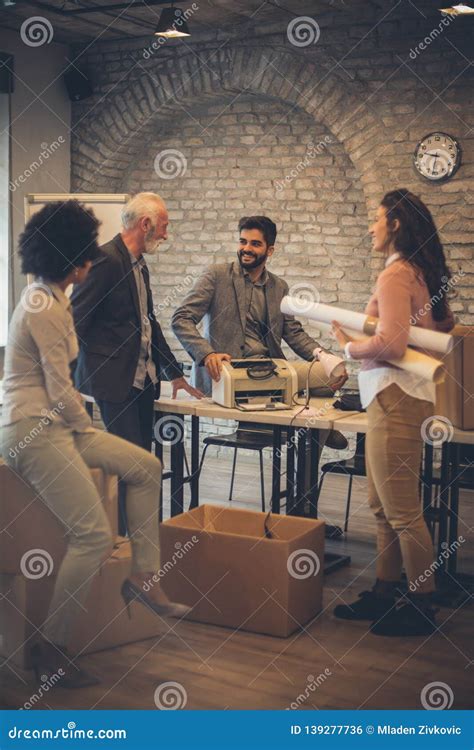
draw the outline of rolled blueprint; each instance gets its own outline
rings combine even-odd
[[[285,314],[302,315],[319,323],[331,324],[334,320],[340,323],[342,327],[371,336],[377,333],[378,319],[368,315],[320,303],[310,303],[307,299],[295,297],[285,296],[281,303],[281,312]],[[419,327],[410,326],[408,342],[409,345],[445,354],[451,351],[454,341],[453,336],[448,334]]]
[[[345,374],[345,363],[343,359],[331,353],[325,351],[321,348],[316,348],[313,353],[313,355],[317,356],[329,378],[334,379],[339,378]]]
[[[400,359],[384,359],[388,363],[436,384],[442,383],[445,379],[445,368],[443,362],[432,357],[412,349],[408,348],[405,353]],[[345,333],[352,338],[358,340],[366,340],[368,336],[344,326]],[[319,322],[320,327],[324,331],[331,331],[332,324]]]

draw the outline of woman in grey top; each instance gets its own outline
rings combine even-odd
[[[99,467],[109,474],[118,474],[127,484],[127,506],[133,558],[131,575],[122,585],[122,595],[126,604],[135,598],[158,614],[181,617],[189,610],[184,606],[170,602],[157,583],[150,589],[149,582],[159,567],[158,504],[161,482],[161,462],[150,453],[105,431],[94,429],[72,382],[70,368],[77,356],[78,347],[69,300],[65,292],[68,286],[83,281],[99,251],[97,244],[98,221],[92,213],[75,200],[48,204],[29,221],[18,243],[23,273],[34,274],[35,282],[25,290],[11,320],[5,362],[1,447],[4,460],[15,472],[30,484],[63,525],[68,542],[67,552],[59,569],[52,599],[40,639],[31,649],[31,660],[37,676],[64,672],[59,686],[74,688],[94,684],[99,681],[75,664],[66,648],[75,619],[83,609],[91,580],[112,547],[112,537],[109,523],[88,467]]]

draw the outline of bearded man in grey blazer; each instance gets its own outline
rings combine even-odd
[[[211,379],[219,380],[223,360],[253,357],[285,358],[280,344],[284,340],[295,353],[304,360],[313,360],[313,350],[319,346],[318,342],[305,332],[300,322],[291,315],[283,314],[279,308],[282,300],[289,290],[287,282],[266,269],[266,261],[273,255],[277,231],[275,223],[266,216],[243,217],[239,223],[239,246],[237,252],[237,261],[210,266],[200,277],[172,317],[172,330],[193,360],[193,384],[209,396],[212,389]],[[347,379],[347,374],[330,384],[334,390],[340,388]],[[203,334],[197,328],[203,319]]]

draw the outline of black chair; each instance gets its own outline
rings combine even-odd
[[[232,497],[234,484],[237,454],[238,449],[252,450],[259,452],[260,468],[260,479],[262,511],[265,512],[265,490],[264,481],[263,450],[273,446],[273,437],[272,430],[262,428],[261,424],[247,422],[243,423],[238,422],[238,427],[236,431],[227,435],[213,435],[205,437],[203,441],[204,448],[200,464],[199,472],[201,472],[207,450],[210,445],[221,447],[234,448],[234,453],[229,498],[229,502],[232,502]]]
[[[353,476],[366,476],[365,455],[365,433],[357,433],[356,438],[356,448],[354,456],[351,458],[338,461],[332,461],[324,464],[321,468],[321,477],[318,490],[319,497],[321,492],[324,480],[328,474],[339,474],[349,476],[349,482],[346,503],[344,527],[344,531],[347,533],[351,498]]]

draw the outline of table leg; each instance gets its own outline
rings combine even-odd
[[[190,509],[195,508],[199,506],[199,459],[199,445],[200,429],[199,416],[191,416],[191,471],[190,490],[191,496],[190,505]]]
[[[287,448],[286,471],[286,515],[293,515],[295,511],[295,431],[295,427],[289,427],[287,431]]]
[[[273,425],[273,442],[272,465],[272,492],[271,507],[273,513],[280,513],[280,494],[281,472],[281,434],[282,430],[280,425]]]
[[[448,545],[450,553],[448,560],[448,573],[455,576],[457,569],[457,549],[454,543],[458,538],[458,523],[459,501],[459,444],[451,444],[451,474],[450,497]]]
[[[304,507],[306,499],[306,447],[308,432],[308,430],[304,428],[300,428],[297,433],[298,452],[297,456],[296,481],[296,491],[295,510],[294,515],[300,516],[304,515]]]
[[[320,429],[310,429],[310,477],[309,500],[309,517],[313,518],[317,518],[317,514],[319,495],[319,467],[320,445]]]
[[[183,470],[184,458],[184,416],[175,414],[172,419],[177,423],[177,438],[171,442],[171,517],[183,513],[184,489],[184,474]]]
[[[444,442],[442,455],[439,521],[438,560],[443,560],[442,565],[437,571],[436,579],[437,587],[435,598],[435,602],[442,606],[458,608],[464,603],[472,600],[474,588],[474,579],[472,575],[457,573],[457,548],[455,543],[458,538],[459,480],[459,444]],[[448,549],[447,561],[441,553],[446,551]]]
[[[423,511],[424,517],[431,534],[433,537],[433,528],[434,528],[432,511],[434,510],[432,506],[433,468],[433,447],[431,444],[425,443],[424,448],[424,464],[422,477],[423,485],[422,491]]]
[[[161,462],[163,467],[163,446],[162,441],[157,438],[155,433],[154,447],[154,451],[155,455]],[[159,523],[163,522],[163,475],[162,477],[159,495],[158,507]],[[154,426],[163,415],[159,412],[155,411],[154,414]]]
[[[444,572],[446,568],[444,557],[440,554],[444,551],[447,539],[447,534],[449,507],[450,451],[450,443],[445,441],[442,446],[440,481],[439,509],[438,532],[438,557],[443,560],[442,568]]]
[[[158,437],[154,428],[154,452],[156,457],[163,463],[163,443]],[[154,411],[154,420],[153,424],[155,429],[155,424],[161,420],[164,416],[162,412]]]

